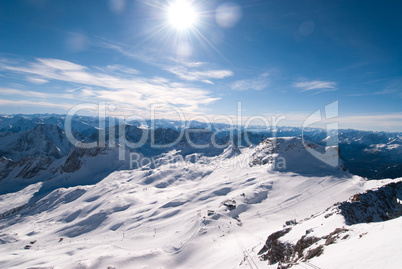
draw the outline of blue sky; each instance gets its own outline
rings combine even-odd
[[[350,128],[391,131],[402,131],[402,37],[400,33],[402,26],[400,12],[402,5],[396,1],[364,1],[342,0],[334,1],[306,0],[188,1],[197,19],[191,24],[179,28],[171,23],[170,10],[175,1],[149,0],[105,0],[77,1],[23,0],[7,1],[0,1],[0,113],[65,113],[79,103],[104,102],[115,104],[115,115],[139,115],[148,119],[151,105],[157,105],[156,117],[175,118],[178,114],[171,108],[163,108],[161,104],[179,107],[187,119],[205,114],[210,119],[220,115],[237,116],[240,101],[242,118],[258,115],[269,119],[273,116],[285,115],[282,125],[300,126],[309,115],[334,101],[339,101],[339,123],[341,128]]]

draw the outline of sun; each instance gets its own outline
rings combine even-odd
[[[192,4],[190,0],[177,0],[169,4],[168,11],[168,16],[169,24],[179,31],[185,30],[194,27],[197,21],[198,17],[197,12],[195,8]]]

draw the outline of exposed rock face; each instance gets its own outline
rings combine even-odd
[[[296,253],[298,258],[302,258],[304,250],[320,240],[322,238],[319,238],[311,236],[303,235],[298,241],[294,247],[295,253]],[[305,259],[306,260],[311,259],[306,256]]]
[[[39,124],[34,128],[17,134],[9,133],[2,136],[2,144],[0,144],[0,151],[3,156],[11,159],[16,162],[29,157],[40,157],[44,156],[58,159],[64,156],[68,153],[72,146],[68,140],[63,130],[58,125],[47,125]]]
[[[255,151],[251,157],[252,161],[250,162],[250,166],[260,165],[271,164],[274,162],[274,158],[277,156],[273,154],[278,154],[279,150],[279,144],[278,144],[276,139],[274,138],[268,138],[263,141],[257,146]]]
[[[0,180],[7,178],[14,170],[17,172],[14,172],[15,177],[19,177],[25,179],[29,179],[34,177],[38,175],[42,171],[47,170],[53,161],[52,157],[43,156],[32,158],[28,157],[21,160],[22,161],[15,162],[12,160],[2,157],[0,160]]]
[[[0,180],[6,178],[14,168],[16,166],[15,162],[11,160],[4,157],[1,157],[0,160]]]
[[[318,247],[308,250],[308,251],[304,259],[306,261],[314,257],[320,256],[323,252],[324,251],[324,247],[321,245],[318,246]]]
[[[290,232],[291,228],[286,228],[270,235],[267,240],[263,248],[259,252],[258,254],[262,260],[266,260],[270,265],[278,263],[278,268],[287,268],[299,260],[303,260],[305,261],[319,255],[323,254],[323,248],[321,245],[313,249],[309,249],[305,255],[304,252],[305,250],[317,242],[321,240],[321,238],[310,236],[305,235],[300,238],[295,245],[287,242],[281,242],[279,239],[285,235]]]
[[[326,237],[323,238],[326,239],[325,243],[325,246],[336,243],[336,240],[339,239],[340,235],[340,234],[344,233],[348,231],[348,229],[342,228],[337,228]]]
[[[25,159],[18,164],[24,168],[18,173],[17,177],[19,177],[27,179],[35,177],[40,171],[44,171],[48,169],[48,168],[52,162],[52,158],[46,156],[42,156],[34,159],[28,158],[30,159]]]
[[[79,170],[81,167],[83,163],[82,159],[84,156],[88,156],[92,157],[96,156],[106,150],[98,147],[96,148],[87,149],[79,148],[74,148],[74,150],[70,153],[61,169],[63,172],[67,173],[71,173]]]
[[[280,231],[275,232],[268,237],[264,246],[259,252],[258,255],[261,255],[261,260],[267,260],[270,264],[281,263],[289,263],[291,258],[294,253],[294,249],[292,245],[288,243],[284,243],[279,241],[279,239],[289,232],[292,228],[287,228]]]
[[[344,202],[339,205],[340,212],[344,217],[348,225],[360,223],[376,222],[383,221],[398,217],[402,215],[402,206],[401,202],[402,198],[402,182],[389,184],[377,190],[371,190],[365,193],[355,195],[348,201]]]
[[[263,141],[256,147],[254,152],[251,156],[250,166],[262,165],[271,170],[283,172],[292,172],[307,176],[324,176],[336,174],[342,176],[348,176],[348,174],[343,166],[342,162],[339,158],[337,147],[326,147],[308,142],[299,137],[278,137],[276,138],[268,138]]]

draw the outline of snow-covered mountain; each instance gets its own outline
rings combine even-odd
[[[2,136],[0,150],[2,156],[18,161],[26,157],[31,157],[46,156],[58,159],[68,153],[72,146],[70,142],[67,139],[62,129],[56,125],[50,125],[38,124],[32,129],[16,134],[12,133],[8,133]]]
[[[338,156],[338,148],[330,147],[324,147],[310,142],[304,145],[302,139],[298,137],[281,137],[277,138],[267,138],[255,147],[255,151],[252,156],[251,165],[269,165],[273,171],[292,172],[304,175],[313,176],[319,176],[336,175],[346,170]],[[321,154],[328,153],[326,156],[322,156],[321,160],[318,159],[309,152],[309,150],[317,152]],[[325,162],[329,159],[336,159],[336,165],[332,166]]]
[[[387,184],[376,184],[380,186],[363,193],[353,195],[348,200],[335,204],[324,211],[315,214],[308,218],[286,222],[284,228],[269,235],[264,245],[257,255],[272,265],[278,265],[278,268],[287,268],[299,265],[307,265],[307,267],[324,268],[395,268],[400,267],[400,261],[398,253],[399,243],[402,238],[400,227],[402,223],[402,178],[394,182]]]
[[[128,148],[120,142],[118,134],[106,129],[105,147],[82,148],[73,146],[66,137],[64,127],[57,123],[58,116],[52,115],[51,124],[37,115],[25,119],[39,121],[33,128],[10,129],[0,134],[0,257],[0,268],[283,268],[290,266],[297,268],[397,268],[402,266],[397,250],[401,240],[401,179],[368,180],[353,174],[346,165],[348,160],[338,159],[338,152],[344,154],[342,147],[327,147],[326,142],[332,134],[310,133],[310,143],[297,136],[273,138],[269,133],[248,133],[251,143],[243,137],[230,140],[225,129],[212,144],[213,130],[193,128],[186,130],[185,138],[180,138],[179,129],[158,128],[151,130],[132,125],[124,126],[125,139],[135,144],[145,133],[146,141],[140,148]],[[339,134],[345,145],[351,145],[349,155],[360,144],[356,157],[360,162],[365,154],[379,154],[399,164],[399,136],[395,134],[370,134],[352,130]],[[97,141],[100,130],[96,125],[96,120],[84,118],[86,128],[76,128],[73,136],[87,143]],[[161,146],[177,141],[168,147],[154,147],[151,143],[152,134],[154,144]],[[286,134],[298,131],[287,127]],[[349,132],[358,140],[348,137]]]
[[[261,128],[261,126],[251,126],[247,129],[237,126],[231,126],[227,124],[213,123],[209,125],[198,121],[185,122],[162,119],[151,121],[140,122],[134,120],[126,123],[120,119],[107,117],[105,121],[106,127],[116,125],[127,124],[149,130],[154,130],[178,132],[185,128],[201,129],[206,128],[215,133],[219,143],[224,144],[232,138],[237,141],[237,137],[241,137],[240,142],[244,147],[251,143],[255,145],[269,137],[299,137],[303,135],[304,139],[319,145],[325,145],[328,140],[338,137],[340,154],[346,168],[354,174],[373,179],[402,177],[402,161],[401,157],[402,133],[360,131],[350,129],[337,131],[333,130],[328,131],[317,128],[311,128],[283,127],[279,126],[274,130]],[[49,114],[35,114],[33,115],[0,115],[0,152],[2,149],[2,145],[6,139],[13,139],[17,136],[10,135],[34,129],[38,124],[51,125],[57,125],[60,129],[64,130],[65,115]],[[88,142],[97,140],[99,132],[99,118],[88,116],[77,116],[72,117],[72,130],[78,140]],[[248,140],[244,141],[247,135]],[[229,136],[234,133],[234,137]]]

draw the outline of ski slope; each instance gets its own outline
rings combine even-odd
[[[264,165],[249,165],[261,148],[229,148],[220,155],[213,157],[199,157],[196,162],[184,161],[170,162],[171,158],[168,154],[160,156],[169,160],[151,169],[149,165],[132,170],[115,171],[94,185],[59,188],[44,196],[39,192],[41,183],[27,187],[21,191],[0,196],[0,268],[276,268],[277,264],[268,266],[266,261],[260,261],[257,254],[264,244],[268,235],[282,228],[286,221],[306,219],[340,201],[346,200],[354,194],[386,184],[392,180],[369,181],[357,176],[353,176],[339,168],[327,167],[329,176],[304,175],[288,170],[279,171],[275,166],[275,162]],[[324,268],[382,268],[382,259],[373,259],[369,264],[349,263],[346,258],[343,263],[333,263],[328,267],[328,262],[333,262],[341,256],[349,257],[348,250],[365,245],[364,251],[355,255],[362,258],[379,252],[376,243],[379,237],[390,235],[382,227],[388,227],[398,234],[399,218],[384,224],[368,224],[361,229],[374,230],[373,234],[364,241],[355,240],[346,247],[335,245],[323,255],[312,260]],[[323,170],[322,162],[309,155],[303,155],[307,160],[303,160],[303,165],[310,163],[309,171],[315,171],[315,166]],[[282,149],[299,142],[292,139],[281,139],[279,151],[273,152],[275,159],[284,155]],[[390,259],[394,266],[400,260]],[[401,240],[399,235],[389,240]],[[305,268],[306,264],[298,264],[299,268]],[[304,150],[298,147],[290,147],[294,150]],[[395,255],[395,251],[386,256]],[[337,172],[332,176],[334,168]]]

